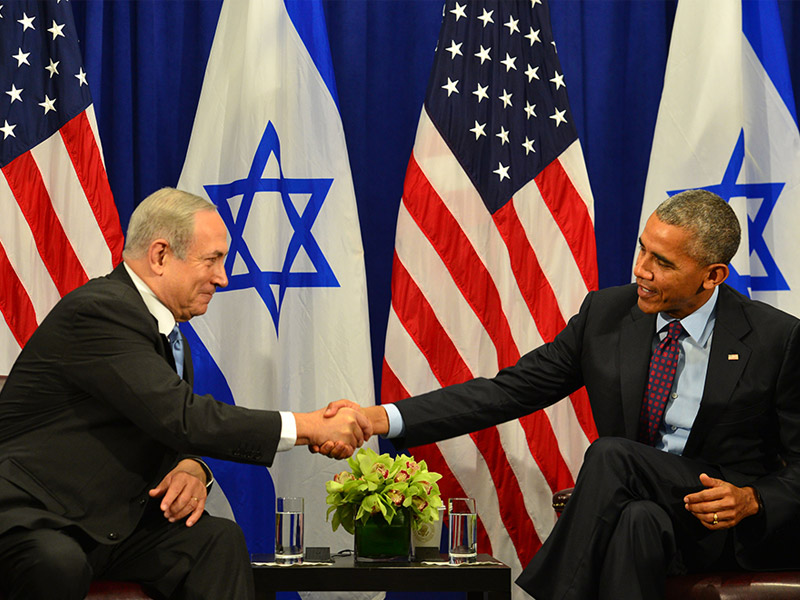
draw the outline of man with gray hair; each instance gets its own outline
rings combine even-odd
[[[491,379],[480,378],[387,405],[364,408],[377,433],[389,435],[400,447],[417,446],[460,435],[527,415],[586,387],[600,438],[588,448],[572,497],[547,540],[516,582],[538,600],[595,598],[641,600],[663,599],[667,573],[711,568],[769,570],[800,567],[800,379],[800,320],[765,304],[749,300],[724,283],[741,234],[734,211],[722,198],[702,189],[674,195],[659,206],[641,233],[633,284],[589,293],[580,310],[553,341],[533,350]],[[337,414],[338,403],[331,403],[327,415]]]
[[[214,206],[202,198],[167,187],[146,198],[132,214],[122,264],[65,296],[41,323],[20,354],[0,394],[0,594],[7,600],[83,600],[93,579],[101,578],[140,582],[153,597],[218,600],[222,598],[251,599],[254,595],[251,567],[242,532],[234,522],[203,514],[207,490],[212,482],[211,472],[197,455],[270,466],[276,453],[297,445],[330,443],[332,457],[347,457],[371,435],[371,424],[362,414],[348,408],[334,419],[323,418],[321,410],[310,413],[259,411],[229,405],[192,393],[192,359],[177,325],[205,312],[216,289],[228,285],[223,263],[227,252],[227,231]]]

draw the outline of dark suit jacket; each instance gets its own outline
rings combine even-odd
[[[751,568],[800,567],[800,451],[800,320],[763,303],[751,301],[725,285],[720,288],[706,381],[699,411],[682,455],[719,467],[727,480],[739,486],[754,485],[761,493],[765,507],[763,519],[745,519],[738,528],[738,557],[741,565]],[[415,446],[462,434],[519,417],[547,406],[586,385],[599,435],[636,439],[638,420],[648,372],[656,315],[646,315],[638,308],[635,284],[589,293],[579,311],[552,343],[538,347],[492,379],[481,378],[396,403],[408,432],[399,445]]]
[[[175,372],[171,350],[122,265],[106,277],[95,279],[64,297],[39,326],[20,354],[0,395],[0,533],[14,526],[45,527],[76,526],[100,542],[113,543],[128,536],[141,518],[150,490],[187,453],[269,466],[272,462],[280,435],[281,422],[278,412],[249,410],[215,401],[212,397],[195,395],[191,386],[192,366],[187,350],[184,381]]]

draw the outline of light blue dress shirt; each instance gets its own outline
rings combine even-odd
[[[677,369],[670,396],[665,409],[664,418],[655,447],[674,454],[681,455],[700,407],[706,376],[715,321],[715,309],[719,292],[716,287],[710,299],[694,312],[681,320],[681,324],[688,335],[682,335],[679,341],[680,353]],[[664,313],[659,313],[656,320],[656,329],[658,333],[653,340],[653,348],[665,337],[667,324],[673,319]]]
[[[655,447],[674,454],[681,455],[698,412],[703,393],[715,321],[715,309],[719,292],[716,287],[709,300],[694,312],[680,321],[687,334],[679,339],[680,351],[678,365],[672,390],[666,406],[664,418]],[[383,405],[389,421],[389,430],[385,437],[389,438],[400,437],[405,433],[405,427],[401,414],[394,404],[388,403]],[[673,319],[664,313],[659,313],[656,320],[656,333],[652,345],[653,349],[666,335],[666,326]]]

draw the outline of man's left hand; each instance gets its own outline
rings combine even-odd
[[[742,519],[755,514],[760,510],[753,488],[749,487],[740,488],[728,482],[701,474],[700,483],[707,489],[688,495],[684,498],[685,508],[689,511],[708,529],[713,530],[730,528],[736,526]]]
[[[171,471],[164,477],[157,487],[149,491],[150,497],[163,497],[159,508],[164,512],[164,517],[172,523],[188,516],[186,523],[187,528],[193,526],[203,513],[207,495],[205,481],[205,473],[198,463],[191,459],[184,459]]]

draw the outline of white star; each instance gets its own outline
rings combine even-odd
[[[2,11],[4,5],[0,4],[0,11]],[[3,17],[3,16],[0,12],[0,19],[4,18]]]
[[[532,8],[535,7],[536,4],[542,4],[541,0],[531,0],[531,6]]]
[[[44,113],[45,115],[52,110],[52,111],[56,111],[54,104],[56,102],[55,98],[51,100],[46,94],[44,99],[46,100],[38,105],[43,107],[45,112]]]
[[[50,58],[50,62],[49,66],[47,66],[44,68],[50,72],[50,78],[52,79],[53,76],[59,74],[57,68],[57,67],[60,62],[60,61],[53,62],[52,58]]]
[[[563,74],[559,74],[556,70],[554,78],[550,79],[549,81],[554,83],[556,86],[556,90],[558,90],[561,86],[565,87],[565,85],[563,79]]]
[[[442,86],[442,89],[446,89],[448,93],[448,97],[453,93],[459,93],[457,88],[458,80],[452,81],[448,76],[448,83]]]
[[[566,110],[559,111],[558,109],[555,109],[555,114],[548,117],[555,120],[556,127],[558,127],[562,122],[565,123],[567,122],[566,118],[564,117]]]
[[[83,85],[88,85],[86,74],[81,66],[79,73],[75,75],[74,76],[79,79],[79,87]]]
[[[35,30],[35,27],[33,26],[33,22],[36,16],[28,17],[26,13],[23,13],[23,18],[17,21],[19,23],[23,26],[23,32],[30,28],[31,29]]]
[[[525,35],[524,37],[530,40],[530,44],[531,46],[537,41],[541,43],[541,41],[539,37],[540,30],[534,30],[531,26],[529,34]]]
[[[513,20],[513,16],[509,16],[509,21],[503,25],[509,28],[509,35],[513,35],[514,32],[520,32],[518,25],[519,20]]]
[[[481,59],[481,64],[483,64],[485,60],[492,60],[489,54],[492,48],[484,48],[481,44],[480,51],[474,55]]]
[[[8,138],[9,136],[16,137],[12,130],[17,126],[15,125],[9,125],[8,121],[4,121],[4,126],[0,127],[0,131],[2,131],[4,135],[4,139]]]
[[[510,106],[514,106],[513,105],[511,101],[512,94],[507,92],[504,88],[503,94],[498,98],[502,100],[504,104],[504,108],[507,108],[510,104]]]
[[[539,80],[538,71],[540,67],[533,67],[528,63],[525,73],[528,77],[528,81],[530,82],[534,79]]]
[[[499,165],[497,170],[493,171],[493,173],[498,174],[501,182],[506,178],[511,178],[508,174],[509,166],[503,166],[501,162],[497,163]]]
[[[475,134],[475,140],[477,141],[481,136],[485,136],[485,123],[480,125],[476,119],[475,126],[469,130]]]
[[[535,109],[536,105],[535,104],[531,105],[526,100],[526,105],[524,109],[528,116],[528,120],[531,116],[536,117]]]
[[[511,70],[512,68],[515,70],[517,69],[515,65],[516,57],[510,57],[508,53],[506,53],[506,57],[502,62],[501,60],[501,64],[505,65],[506,67],[507,72]]]
[[[486,25],[490,23],[494,23],[493,18],[492,20],[492,15],[494,11],[487,11],[484,7],[483,12],[483,14],[479,17],[477,18],[483,22],[484,29]]]
[[[17,89],[12,82],[12,89],[6,92],[11,98],[11,105],[16,100],[21,101],[21,92],[25,90],[21,89]]]
[[[501,145],[504,145],[509,142],[509,131],[506,131],[502,125],[500,132],[495,136],[498,137],[501,141]]]
[[[478,104],[482,99],[487,98],[488,100],[488,96],[487,92],[488,86],[481,86],[478,82],[477,89],[472,93],[478,97]]]
[[[55,40],[58,36],[65,37],[62,31],[65,26],[65,24],[58,25],[54,19],[51,27],[46,30],[53,35],[53,40]]]
[[[454,40],[451,41],[451,46],[445,50],[451,53],[451,60],[455,58],[456,55],[463,55],[460,49],[463,43],[456,44]]]
[[[18,68],[23,64],[30,65],[27,58],[31,53],[23,53],[20,47],[17,55],[12,55],[18,62]]]
[[[534,148],[533,147],[535,140],[529,140],[526,135],[525,141],[521,144],[525,150],[527,155],[531,152],[535,153],[536,152]]]
[[[465,9],[467,5],[460,5],[456,2],[455,9],[451,10],[450,12],[455,15],[457,23],[461,17],[466,17]]]

